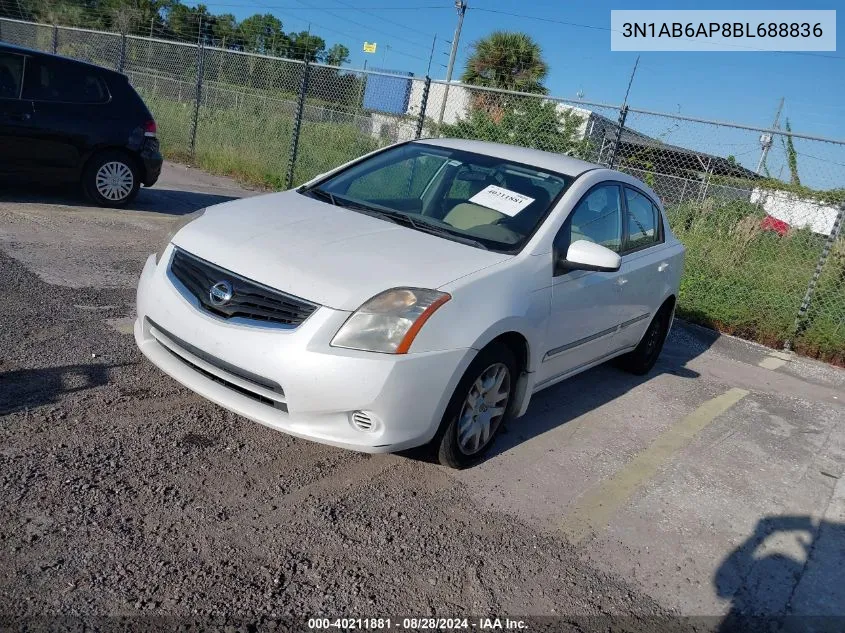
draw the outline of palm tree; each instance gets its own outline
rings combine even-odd
[[[542,58],[542,51],[539,45],[527,34],[520,32],[497,31],[486,37],[475,42],[461,79],[466,84],[525,92],[547,94],[547,89],[541,84],[548,71],[548,66]]]

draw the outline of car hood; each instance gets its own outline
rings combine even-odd
[[[181,229],[172,240],[175,245],[210,262],[271,287],[335,309],[355,310],[366,300],[387,289],[397,287],[437,288],[458,278],[506,260],[512,256],[483,250],[326,203],[292,191],[227,202],[207,209],[204,215]]]

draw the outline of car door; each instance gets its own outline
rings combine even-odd
[[[666,294],[672,274],[671,266],[676,263],[665,243],[665,233],[659,208],[655,202],[641,190],[626,184],[623,188],[623,210],[624,214],[622,260],[620,281],[622,288],[622,301],[621,306],[622,320],[618,338],[621,346],[628,347],[635,346],[640,340]]]
[[[537,381],[538,387],[612,354],[619,346],[615,334],[621,319],[621,272],[604,272],[573,270],[554,270],[550,316],[547,327],[546,346]],[[586,240],[601,244],[617,252],[622,249],[622,187],[616,182],[603,182],[591,188],[575,206],[554,241],[555,252],[565,253],[571,243],[578,240]]]
[[[23,174],[30,168],[35,157],[31,141],[33,107],[31,101],[20,99],[24,73],[25,56],[0,50],[0,149],[0,174],[7,176],[15,176]]]
[[[83,161],[92,148],[107,141],[104,132],[111,129],[110,120],[113,116],[105,106],[110,98],[107,87],[95,68],[64,59],[34,56],[28,58],[22,95],[33,102],[35,127],[32,138],[34,146],[38,153],[37,167],[44,177],[53,180],[77,180]],[[127,138],[122,138],[120,143],[125,143]]]

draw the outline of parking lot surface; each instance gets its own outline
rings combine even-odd
[[[131,336],[135,282],[147,254],[157,249],[178,216],[223,200],[254,194],[227,180],[168,163],[161,181],[125,210],[98,209],[69,193],[3,190],[0,194],[0,472],[5,502],[0,510],[0,618],[17,624],[64,615],[85,620],[124,617],[163,624],[213,617],[255,623],[315,615],[632,616],[629,621],[647,628],[663,615],[845,615],[845,371],[676,322],[658,366],[642,378],[603,365],[536,395],[526,416],[509,424],[488,460],[468,471],[449,471],[414,454],[367,456],[294,439],[236,416],[189,392],[144,361]]]

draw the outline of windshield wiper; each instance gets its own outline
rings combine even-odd
[[[422,216],[418,216],[416,219],[407,213],[397,211],[393,211],[388,214],[393,218],[400,219],[412,228],[425,232],[441,236],[445,236],[455,241],[480,248],[484,250],[489,250],[483,243],[468,237],[453,232],[436,224],[432,223]]]
[[[324,200],[328,200],[332,205],[338,206],[337,201],[332,193],[322,189],[315,187],[306,190],[306,193],[309,193]]]
[[[307,192],[316,194],[324,199],[329,199],[334,205],[352,209],[374,217],[395,223],[404,225],[416,230],[445,237],[454,241],[486,250],[490,250],[484,244],[474,239],[457,234],[445,228],[430,222],[421,216],[416,219],[407,213],[386,208],[379,205],[373,205],[334,195],[327,191],[317,188],[310,188]]]

